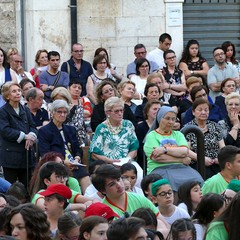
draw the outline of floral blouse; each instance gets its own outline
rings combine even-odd
[[[137,150],[139,146],[138,140],[136,136],[133,124],[128,120],[123,120],[122,122],[122,126],[121,130],[118,134],[114,134],[112,133],[110,128],[104,123],[99,124],[96,130],[91,143],[90,146],[89,152],[108,157],[108,158],[113,159],[119,159],[127,157],[128,153],[132,151]]]
[[[206,126],[207,124],[208,131],[204,133],[204,140],[205,152],[205,156],[210,158],[212,159],[217,158],[219,147],[219,141],[223,139],[223,138],[220,126],[216,123],[212,121],[207,120]],[[197,139],[194,133],[188,133],[186,136],[187,141],[190,142],[191,146],[190,147],[191,150],[196,153],[197,151]],[[185,125],[194,125],[198,126],[196,121],[195,119],[190,122]]]
[[[66,121],[64,122],[68,125],[74,126],[75,127],[77,131],[77,135],[80,145],[80,146],[85,142],[86,136],[86,132],[83,115],[84,114],[84,110],[82,106],[80,105],[81,106],[74,105],[70,111],[69,116],[68,114]]]
[[[169,71],[167,67],[164,68],[165,73],[164,78],[165,76],[165,80],[168,82],[166,83],[173,84],[179,84],[183,83],[181,81],[182,73],[183,73],[181,69],[180,71],[180,69],[176,67],[174,72],[172,75]]]

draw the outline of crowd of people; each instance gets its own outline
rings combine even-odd
[[[115,65],[111,63],[107,50],[101,47],[95,50],[92,64],[83,60],[84,48],[80,43],[72,44],[70,60],[61,63],[60,52],[43,49],[37,51],[35,58],[35,66],[28,72],[23,66],[23,60],[17,48],[11,48],[6,52],[0,47],[0,163],[2,174],[0,181],[0,238],[24,240],[108,240],[138,240],[143,239],[166,240],[200,240],[205,239],[236,240],[240,237],[238,206],[240,206],[240,93],[240,65],[236,58],[235,45],[228,41],[212,50],[215,65],[210,68],[205,58],[201,55],[199,43],[196,39],[189,40],[183,51],[181,59],[177,63],[175,51],[171,49],[172,39],[168,32],[159,36],[159,44],[157,48],[148,53],[144,44],[137,44],[134,48],[135,59],[128,65],[126,74],[120,73]],[[196,126],[203,135],[204,147],[205,175],[199,172],[197,137],[190,131],[185,136],[180,130],[185,126]]]

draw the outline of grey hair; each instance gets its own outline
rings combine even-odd
[[[229,94],[225,97],[225,105],[228,105],[229,100],[235,98],[239,99],[240,102],[240,97],[239,93],[234,92]]]
[[[62,108],[66,108],[66,109],[69,114],[70,108],[68,104],[65,100],[57,100],[53,101],[50,107],[51,114],[52,113],[57,111],[57,109]]]
[[[58,87],[54,89],[51,94],[51,99],[54,100],[54,98],[58,95],[59,95],[64,98],[67,102],[69,105],[72,101],[72,99],[70,94],[68,90],[64,87]]]
[[[3,84],[1,89],[2,97],[4,101],[8,102],[8,99],[7,99],[10,93],[10,88],[13,86],[17,86],[21,89],[20,85],[18,83],[11,81],[7,81],[9,82],[6,82]]]
[[[37,92],[38,88],[34,87],[30,89],[29,89],[26,94],[26,99],[28,102],[30,98],[35,99],[37,95]]]
[[[105,112],[110,110],[116,105],[121,105],[124,109],[124,102],[119,98],[114,96],[109,98],[105,101],[104,108],[104,110]]]

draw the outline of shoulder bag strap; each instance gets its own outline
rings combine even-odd
[[[53,84],[54,87],[54,89],[57,84],[59,80],[61,75],[61,71],[59,71],[58,75]]]

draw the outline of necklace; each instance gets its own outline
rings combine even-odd
[[[112,134],[117,135],[122,129],[122,122],[121,120],[120,125],[115,127],[111,125],[113,124],[110,123],[109,117],[108,119],[107,117],[106,124],[109,130]]]

